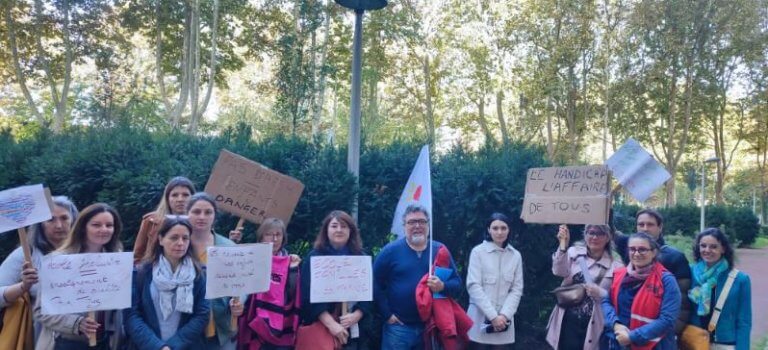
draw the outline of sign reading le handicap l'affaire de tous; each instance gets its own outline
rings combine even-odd
[[[606,166],[580,166],[537,168],[530,168],[527,174],[525,197],[521,217],[526,223],[565,224],[606,224],[608,220],[610,184],[610,175]]]

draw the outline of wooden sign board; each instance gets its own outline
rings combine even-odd
[[[226,150],[222,150],[205,187],[205,192],[213,196],[219,208],[234,215],[255,223],[260,223],[268,217],[276,217],[288,223],[302,193],[304,186],[300,181],[270,169],[258,163]]]
[[[568,167],[533,168],[528,170],[525,195],[521,217],[526,223],[560,224],[607,224],[609,211],[610,174],[605,166],[572,166]]]

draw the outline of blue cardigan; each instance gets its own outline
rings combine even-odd
[[[724,305],[713,336],[713,341],[719,343],[732,344],[736,344],[736,350],[750,350],[750,335],[752,322],[751,307],[751,284],[749,276],[744,273],[739,271],[735,278],[732,286]],[[726,282],[729,271],[724,271],[718,277],[715,293],[711,306],[713,309],[719,297]],[[708,325],[704,324],[702,318],[692,311],[690,323],[699,327],[706,329]],[[695,310],[698,308],[694,305],[691,309]],[[699,286],[694,282],[693,287]]]
[[[205,279],[202,275],[194,281],[194,302],[192,314],[182,313],[176,334],[166,341],[160,339],[160,327],[153,301],[150,296],[150,285],[152,281],[152,264],[144,264],[139,267],[140,272],[134,270],[132,296],[132,307],[123,311],[126,333],[130,336],[130,348],[139,349],[156,350],[168,345],[172,349],[193,349],[204,343],[204,329],[209,320],[210,304],[205,298]]]

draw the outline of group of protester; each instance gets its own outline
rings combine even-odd
[[[710,333],[705,349],[726,349],[749,350],[751,325],[751,290],[749,276],[734,268],[734,250],[726,235],[719,228],[708,228],[697,234],[692,248],[694,261],[690,266],[684,253],[666,244],[662,235],[663,217],[651,208],[639,211],[636,218],[637,234],[615,236],[610,227],[603,225],[585,225],[584,241],[569,247],[570,235],[567,226],[560,226],[557,237],[561,244],[552,257],[552,272],[563,279],[563,294],[551,315],[548,327],[547,341],[554,349],[660,349],[697,348],[687,333],[698,328]],[[571,286],[583,286],[584,298],[574,297]],[[614,258],[612,247],[616,248],[621,260]]]
[[[273,243],[270,290],[238,298],[205,299],[205,271],[207,247],[235,245],[242,237],[241,226],[231,231],[228,238],[213,231],[218,209],[215,201],[186,178],[176,177],[168,183],[156,210],[144,216],[134,245],[135,264],[131,307],[125,310],[97,311],[94,318],[86,314],[42,315],[38,273],[44,255],[123,251],[120,239],[122,223],[117,211],[105,203],[95,203],[80,211],[64,196],[55,197],[52,218],[30,228],[32,259],[26,263],[21,247],[10,254],[0,267],[0,308],[32,298],[35,349],[239,349],[368,349],[374,311],[383,318],[381,349],[510,349],[515,343],[514,319],[523,293],[523,257],[511,244],[510,218],[497,212],[488,219],[483,242],[471,249],[465,286],[470,298],[466,312],[455,301],[464,289],[448,247],[430,238],[429,211],[415,204],[406,208],[403,218],[405,237],[387,244],[377,255],[373,264],[373,302],[310,303],[311,275],[309,259],[318,256],[367,255],[355,220],[342,210],[327,214],[310,252],[304,259],[285,250],[288,237],[285,223],[273,217],[263,221],[256,232],[256,242]],[[704,327],[714,321],[713,345],[748,350],[751,321],[750,280],[743,272],[733,273],[733,249],[722,231],[710,228],[698,234],[694,248],[695,263],[689,266],[684,254],[663,243],[661,215],[648,209],[637,215],[638,234],[615,236],[607,225],[586,225],[583,242],[571,246],[568,228],[561,225],[557,235],[561,245],[553,255],[553,274],[564,277],[563,286],[579,286],[583,296],[558,304],[550,317],[547,340],[555,349],[675,349],[676,336],[688,324]],[[613,242],[624,264],[614,257]],[[726,289],[724,306],[718,302]],[[96,347],[88,344],[95,337]]]

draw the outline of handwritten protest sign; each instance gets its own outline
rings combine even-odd
[[[372,271],[371,256],[312,256],[310,260],[311,281],[310,286],[310,303],[336,302],[369,301],[373,300]]]
[[[41,292],[41,305],[43,314],[63,314],[102,310],[113,310],[131,307],[132,272],[133,268],[133,253],[129,252],[118,253],[57,254],[49,254],[43,258],[40,274]]]
[[[226,150],[222,150],[204,190],[214,197],[219,208],[232,214],[255,223],[261,223],[266,217],[276,217],[288,223],[305,185],[295,179],[270,169],[258,163]]]
[[[607,160],[606,164],[621,185],[625,187],[638,201],[643,202],[648,199],[653,192],[671,177],[671,174],[648,153],[638,142],[631,138],[629,138],[622,147]]]
[[[48,220],[52,217],[51,210],[43,185],[39,184],[13,188],[0,192],[0,232],[8,231],[28,226],[37,223]]]
[[[567,167],[533,168],[528,170],[526,188],[521,218],[528,223],[602,224],[607,223],[608,211],[610,176],[606,166],[573,166]]]
[[[240,296],[267,291],[270,283],[272,256],[272,244],[246,244],[234,246],[216,246],[207,248],[206,283],[206,299],[212,299],[222,297]]]

